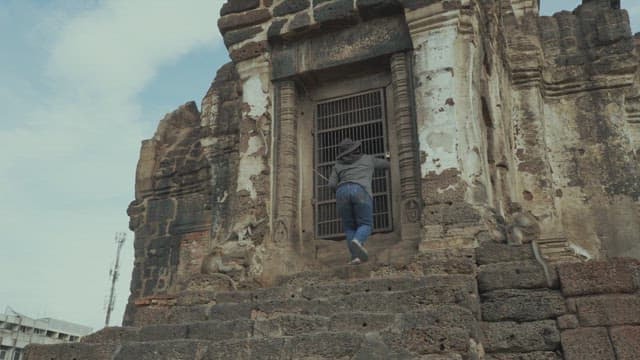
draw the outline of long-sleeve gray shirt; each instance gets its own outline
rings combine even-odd
[[[371,155],[363,154],[354,159],[350,156],[346,156],[337,160],[332,170],[329,180],[329,186],[334,190],[340,185],[346,183],[355,183],[360,185],[373,197],[371,184],[373,175],[375,169],[387,169],[391,166],[387,160],[377,158]]]

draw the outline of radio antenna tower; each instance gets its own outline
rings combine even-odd
[[[111,286],[106,311],[105,327],[109,326],[110,317],[115,305],[115,287],[117,280],[119,276],[119,263],[121,251],[122,247],[126,240],[126,233],[122,232],[117,232],[115,235],[115,241],[117,245],[117,250],[115,263],[113,267],[110,271]]]

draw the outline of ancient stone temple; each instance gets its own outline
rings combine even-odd
[[[27,359],[482,359],[507,360],[640,359],[640,105],[640,40],[631,34],[628,15],[617,0],[585,0],[577,9],[539,17],[539,0],[228,0],[217,23],[233,61],[219,70],[199,109],[192,101],[162,119],[155,136],[143,142],[136,177],[136,195],[128,210],[135,237],[135,262],[129,302],[122,327],[104,329],[73,346],[31,347]],[[374,233],[367,244],[371,261],[359,266],[350,266],[332,191],[326,181],[344,136],[363,141],[363,151],[378,157],[390,152],[391,168],[374,173]]]

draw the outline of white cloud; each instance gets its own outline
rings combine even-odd
[[[209,0],[193,0],[189,2],[112,0],[104,3],[101,7],[77,17],[63,27],[58,41],[52,52],[51,70],[55,77],[80,85],[87,84],[91,87],[88,90],[125,98],[141,90],[142,86],[152,77],[159,64],[176,59],[197,46],[211,45],[215,38],[217,11],[221,2]]]
[[[140,141],[153,135],[158,119],[144,119],[141,105],[136,98],[163,65],[170,63],[198,48],[215,46],[218,39],[216,23],[222,0],[109,0],[74,3],[58,0],[44,7],[34,0],[30,2],[8,0],[0,4],[0,21],[29,21],[32,28],[12,45],[13,56],[4,71],[7,75],[0,84],[0,107],[5,110],[0,125],[0,242],[0,266],[4,289],[0,289],[0,312],[6,304],[32,316],[49,315],[98,327],[103,317],[102,308],[107,289],[107,272],[115,254],[113,234],[127,228],[126,206],[133,198],[135,168]],[[130,234],[119,290],[118,310],[113,319],[120,320],[127,297],[132,260],[132,243]],[[12,41],[12,34],[5,31],[0,36],[0,42]]]

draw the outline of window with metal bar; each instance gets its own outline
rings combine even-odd
[[[316,235],[318,238],[335,239],[343,236],[341,221],[337,213],[335,199],[335,193],[329,188],[326,180],[329,176],[339,151],[339,144],[343,139],[348,137],[362,142],[362,151],[368,154],[382,157],[387,152],[388,146],[386,123],[386,110],[384,89],[376,90],[317,103],[315,107],[314,152],[314,166],[316,173],[322,176],[315,176],[314,194]],[[388,171],[379,169],[374,172],[372,183],[374,206],[373,212],[374,218],[374,232],[387,232],[393,230],[391,207],[391,184]]]

